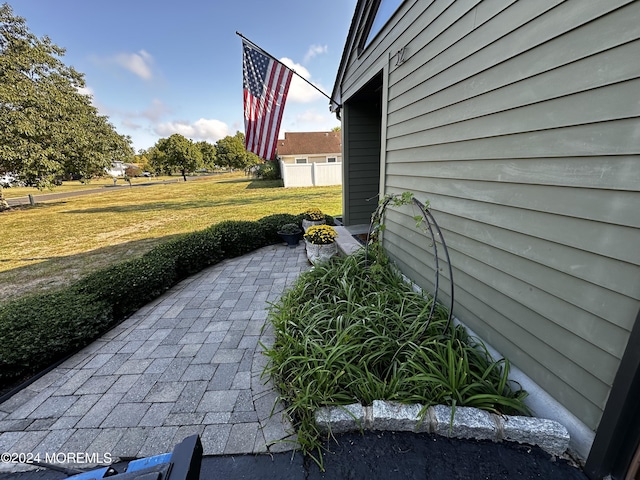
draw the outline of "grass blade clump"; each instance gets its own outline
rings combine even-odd
[[[375,399],[430,405],[470,406],[501,414],[529,414],[523,401],[527,393],[508,380],[509,364],[506,358],[495,362],[481,342],[470,337],[460,325],[443,334],[449,313],[438,305],[433,319],[428,323],[432,300],[421,293],[415,292],[390,265],[379,246],[369,251],[367,260],[364,252],[322,263],[302,275],[293,287],[270,310],[269,318],[275,329],[275,343],[266,353],[270,359],[264,373],[273,379],[298,429],[298,439],[306,453],[311,455],[320,448],[321,437],[315,426],[313,414],[318,407],[344,405],[358,402],[369,406]]]

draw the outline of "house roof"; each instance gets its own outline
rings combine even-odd
[[[305,155],[322,154],[341,153],[342,149],[341,140],[341,132],[337,131],[331,131],[327,132],[285,132],[285,139],[279,139],[277,145],[277,153],[280,155]]]

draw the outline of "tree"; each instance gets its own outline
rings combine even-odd
[[[125,181],[127,177],[131,178],[132,177],[137,177],[141,175],[142,171],[138,166],[134,165],[130,165],[125,168]]]
[[[47,37],[39,38],[30,33],[23,18],[14,16],[11,7],[5,3],[0,8],[0,171],[15,173],[29,183],[41,188],[52,186],[56,178],[68,174],[75,174],[87,178],[102,175],[113,160],[127,160],[133,153],[130,139],[117,133],[106,117],[98,115],[97,109],[91,105],[91,98],[78,90],[85,87],[84,76],[71,67],[67,67],[60,59],[64,54],[64,49],[57,46]]]
[[[142,171],[152,171],[153,169],[151,162],[151,156],[148,150],[140,149],[137,155],[134,156],[134,163],[136,163]]]
[[[219,165],[239,169],[243,169],[261,163],[260,158],[251,152],[247,152],[244,146],[244,133],[238,132],[233,136],[227,136],[221,139],[216,143],[217,161]]]
[[[213,145],[205,141],[201,141],[196,144],[201,152],[203,164],[206,168],[211,169],[215,168],[217,157],[216,147]]]
[[[157,144],[147,149],[146,154],[147,159],[148,157],[150,167],[154,173],[158,174],[165,173],[170,173],[172,172],[165,167],[164,154],[157,148]]]
[[[0,212],[7,210],[10,208],[8,202],[5,200],[2,187],[0,185]]]
[[[156,149],[160,154],[157,159],[164,169],[170,171],[176,169],[180,171],[186,182],[186,173],[195,171],[202,163],[202,153],[196,144],[192,141],[179,134],[172,134],[169,138],[161,139],[156,143]]]

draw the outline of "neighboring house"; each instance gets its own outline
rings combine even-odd
[[[129,165],[121,161],[113,161],[110,168],[106,170],[107,175],[114,177],[121,177],[125,176],[125,171],[128,166]]]
[[[332,95],[337,104],[333,108],[342,120],[343,148],[343,220],[347,226],[368,223],[377,203],[367,200],[378,195],[411,191],[419,200],[428,201],[450,250],[455,286],[455,316],[514,364],[534,383],[527,384],[535,414],[561,421],[572,434],[571,448],[586,462],[585,472],[593,479],[609,474],[623,479],[640,442],[640,2],[625,0],[594,1],[358,0]],[[385,247],[406,275],[429,291],[433,289],[433,266],[428,244],[417,230],[410,209],[393,208],[386,214]]]
[[[340,185],[342,181],[342,161],[341,132],[285,132],[285,139],[279,139],[277,145],[277,154],[280,159],[282,176],[285,188],[286,187]]]

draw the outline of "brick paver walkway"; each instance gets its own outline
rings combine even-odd
[[[279,406],[274,409],[276,393],[260,376],[266,361],[258,342],[270,345],[274,338],[268,328],[263,331],[269,302],[277,301],[282,292],[309,266],[302,244],[294,250],[278,245],[263,248],[239,258],[227,260],[185,280],[67,361],[0,405],[0,452],[43,454],[79,452],[125,458],[150,456],[171,451],[174,445],[191,434],[200,433],[205,455],[272,452],[289,450],[295,447],[295,437]]]

